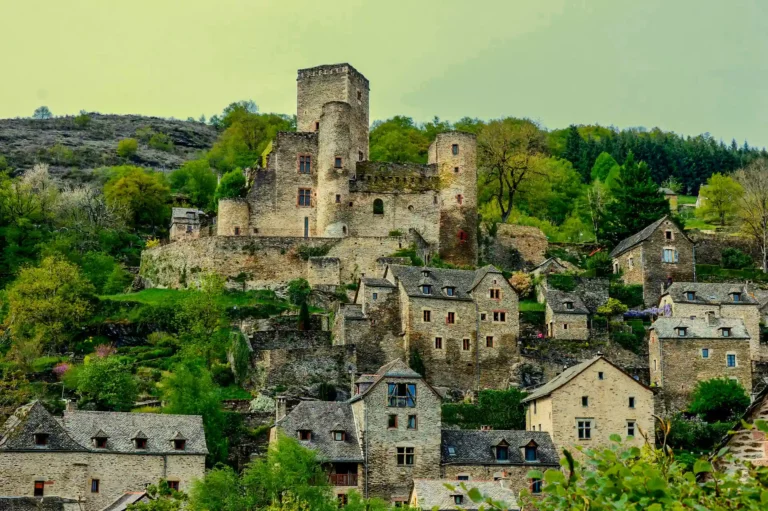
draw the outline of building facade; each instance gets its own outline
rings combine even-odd
[[[587,448],[610,445],[610,435],[619,434],[626,445],[640,446],[644,444],[641,431],[653,437],[654,425],[653,421],[654,405],[653,391],[629,375],[602,356],[598,356],[567,369],[541,387],[537,388],[522,401],[526,406],[526,427],[527,431],[548,432],[557,447],[572,449],[576,446]]]
[[[0,495],[24,497],[54,496],[79,501],[86,511],[100,510],[128,492],[144,490],[147,484],[156,484],[161,478],[180,491],[187,491],[192,481],[203,477],[207,450],[201,417],[158,414],[68,411],[59,419],[55,418],[37,401],[17,410],[7,421],[0,435]]]
[[[614,274],[620,272],[622,281],[626,284],[642,285],[645,307],[657,306],[663,289],[675,282],[695,282],[695,250],[693,242],[686,236],[682,229],[670,219],[665,216],[634,235],[621,241],[611,253]]]
[[[589,324],[589,317],[590,313],[578,294],[549,289],[545,294],[545,322],[547,330],[547,337],[559,339],[574,340],[588,340],[590,335]]]

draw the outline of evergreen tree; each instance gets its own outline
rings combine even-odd
[[[669,214],[669,204],[659,189],[658,185],[653,182],[649,169],[645,163],[635,161],[634,154],[630,151],[618,177],[616,188],[613,192],[615,200],[608,204],[601,238],[615,244],[627,237],[641,230],[663,216]]]
[[[585,168],[584,161],[587,149],[587,145],[581,136],[576,125],[572,125],[568,127],[565,148],[563,152],[562,157],[570,161],[585,181],[589,181],[588,171],[591,169]]]

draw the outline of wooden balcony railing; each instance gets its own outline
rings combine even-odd
[[[358,476],[357,474],[332,474],[329,476],[330,482],[333,486],[357,486]]]

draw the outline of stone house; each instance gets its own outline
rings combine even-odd
[[[534,277],[541,277],[541,276],[553,273],[565,273],[578,271],[577,267],[571,263],[555,257],[550,257],[532,269],[529,273]]]
[[[654,405],[653,391],[635,379],[601,355],[568,368],[551,380],[528,395],[523,401],[526,406],[526,427],[527,431],[548,432],[557,447],[572,449],[578,445],[588,448],[609,445],[611,434],[619,434],[627,445],[641,446],[644,442],[641,433],[649,434],[653,438],[654,425],[653,421]]]
[[[0,433],[0,495],[24,497],[53,496],[80,501],[85,511],[100,510],[129,491],[142,491],[149,484],[155,484],[162,479],[181,491],[187,491],[192,481],[203,477],[207,452],[202,417],[144,413],[65,411],[63,417],[55,418],[39,402],[35,401],[18,409],[6,422]]]
[[[664,408],[668,411],[683,410],[688,404],[691,393],[698,382],[715,378],[727,378],[737,380],[749,393],[752,389],[752,376],[750,358],[750,338],[743,320],[739,318],[724,318],[709,314],[703,317],[660,317],[650,327],[649,348],[650,375],[652,384],[660,388]]]
[[[358,370],[365,373],[384,359],[412,357],[417,352],[423,362],[427,381],[435,386],[461,390],[484,388],[506,388],[510,378],[510,366],[518,359],[519,303],[517,294],[499,270],[490,265],[477,270],[462,270],[394,265],[389,265],[383,278],[362,278],[353,305],[342,307],[337,316],[334,339],[336,343],[356,344]]]
[[[658,191],[664,194],[665,198],[669,203],[670,211],[675,214],[678,210],[678,196],[677,192],[665,187],[660,187]]]
[[[737,469],[736,461],[743,463],[748,462],[756,466],[768,466],[768,439],[765,432],[760,431],[756,428],[748,429],[743,427],[743,423],[754,425],[756,420],[768,421],[768,386],[765,386],[761,392],[753,399],[752,403],[737,423],[732,428],[735,433],[726,437],[714,451],[718,451],[723,447],[728,447],[728,452],[734,459],[733,461],[725,460],[720,460],[718,470]]]
[[[419,479],[414,481],[414,486],[408,503],[411,508],[425,510],[450,511],[459,510],[476,511],[487,508],[487,505],[474,503],[468,495],[468,490],[475,488],[479,490],[484,497],[489,498],[496,502],[504,503],[507,510],[512,511],[520,511],[520,507],[517,503],[516,492],[506,487],[502,481],[477,481],[465,485],[466,489],[461,488],[455,480],[437,480]],[[446,485],[453,486],[450,490]]]
[[[588,340],[590,335],[589,322],[590,312],[578,294],[552,289],[548,289],[545,294],[545,322],[547,330],[547,337],[559,339],[576,340]]]
[[[663,289],[675,282],[695,282],[695,244],[689,239],[681,228],[668,217],[664,216],[639,232],[621,241],[610,254],[614,273],[621,274],[621,280],[628,285],[642,285],[644,303],[646,307],[657,306]]]
[[[446,430],[442,430],[442,452],[441,479],[453,481],[470,481],[467,486],[472,487],[475,481],[500,481],[517,496],[523,488],[537,494],[541,488],[541,482],[529,479],[527,473],[533,469],[544,471],[548,469],[559,469],[559,454],[549,433],[544,431],[516,430]]]
[[[660,297],[659,307],[668,312],[671,317],[704,318],[709,314],[724,318],[738,318],[743,320],[747,333],[750,338],[750,356],[752,361],[768,361],[768,346],[761,342],[760,325],[762,319],[759,300],[744,284],[678,282],[671,285]]]
[[[192,239],[198,239],[201,235],[201,228],[206,217],[205,213],[195,208],[186,208],[174,207],[172,210],[171,224],[169,236],[171,241],[187,240]]]

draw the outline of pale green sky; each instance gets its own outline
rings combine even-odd
[[[768,145],[768,0],[454,0],[315,1],[209,0],[0,0],[0,117],[28,116],[43,103],[59,116],[82,110],[181,117],[215,114],[231,101],[253,98],[263,111],[295,113],[295,70],[325,63],[349,62],[371,80],[371,119],[403,114],[425,121],[434,115],[453,120],[465,115],[487,118],[510,115],[531,117],[552,129],[574,123],[654,127],[694,135],[703,132],[760,146]]]

